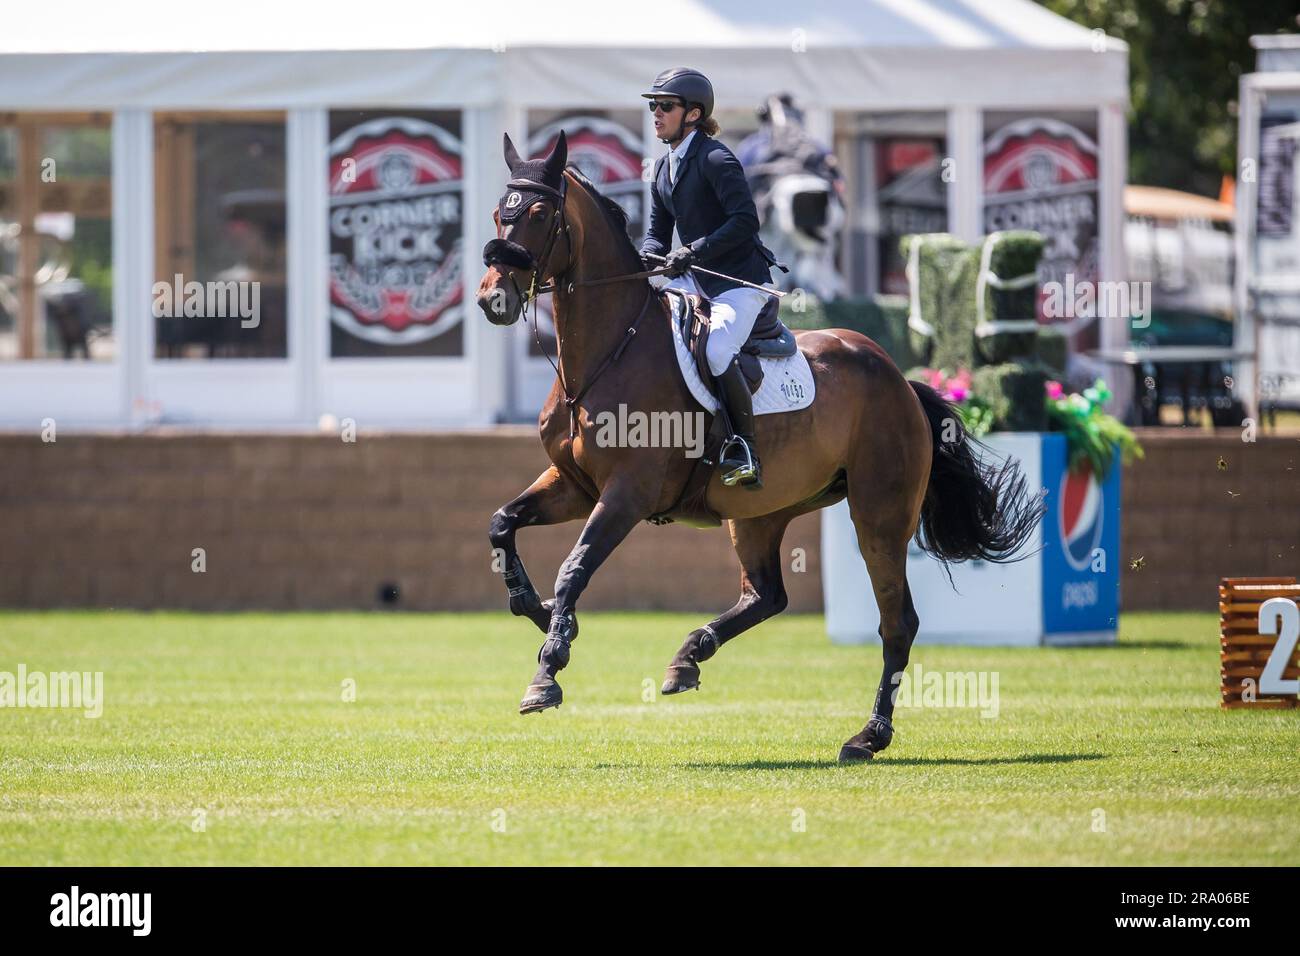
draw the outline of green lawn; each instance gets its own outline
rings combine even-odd
[[[540,635],[509,615],[0,613],[0,671],[103,671],[105,704],[99,720],[58,709],[0,709],[0,864],[1294,864],[1300,857],[1300,711],[1220,712],[1215,619],[1207,614],[1125,615],[1120,646],[1103,649],[965,649],[921,646],[912,655],[925,669],[997,672],[1000,715],[984,720],[975,709],[899,708],[894,746],[870,764],[837,766],[838,746],[865,723],[880,668],[879,647],[832,647],[818,617],[779,617],[730,644],[704,666],[703,689],[674,699],[656,697],[664,666],[697,616],[584,613],[562,708],[522,719],[515,708],[532,670]],[[356,702],[342,701],[344,679],[356,681]],[[652,703],[642,699],[646,679],[657,690]]]

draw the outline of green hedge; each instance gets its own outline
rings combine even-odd
[[[842,328],[860,332],[877,342],[904,371],[916,378],[922,368],[971,369],[974,393],[987,402],[997,429],[1044,431],[1049,427],[1043,394],[1046,380],[1061,377],[1067,354],[1066,340],[1059,330],[1044,325],[1029,333],[1003,333],[978,339],[974,332],[977,324],[976,291],[986,238],[973,247],[946,233],[904,236],[901,249],[906,259],[917,243],[917,289],[921,318],[934,327],[935,335],[927,340],[908,327],[910,300],[904,296],[876,296],[821,302],[807,295],[791,295],[782,299],[780,317],[792,329]],[[1045,244],[1037,232],[1003,232],[990,252],[990,271],[1004,279],[1035,273]],[[1036,282],[1022,289],[985,288],[985,321],[1032,318],[1036,315],[1038,289]]]
[[[1038,332],[1036,353],[1038,361],[1049,373],[1052,379],[1063,379],[1068,355],[1068,344],[1066,335],[1059,329],[1044,325]]]
[[[790,329],[815,329],[842,328],[858,332],[872,339],[886,351],[900,368],[907,368],[920,363],[908,345],[907,326],[907,298],[900,296],[882,296],[845,298],[825,303],[806,295],[801,302],[793,296],[786,296],[781,303],[780,318]]]
[[[1010,362],[1001,364],[981,366],[973,371],[972,386],[974,393],[990,405],[997,429],[1013,431],[1047,431],[1048,421],[1044,397],[1048,371],[1035,363]]]
[[[910,337],[910,351],[919,358],[919,363],[936,367],[974,367],[975,361],[972,333],[974,323],[973,290],[979,259],[972,259],[968,245],[952,235],[939,233],[904,236],[899,246],[904,259],[910,262],[914,245],[918,246],[916,275],[911,279],[918,284],[917,296],[921,320],[934,327],[933,339],[926,344],[914,330]]]

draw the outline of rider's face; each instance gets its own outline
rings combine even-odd
[[[681,101],[673,100],[671,111],[665,111],[657,107],[654,111],[654,125],[656,138],[673,143],[679,141],[683,136],[685,131],[684,126],[687,116],[686,112]],[[690,115],[691,120],[698,120],[700,112],[698,108],[692,108]],[[666,101],[659,101],[659,106],[666,105]]]

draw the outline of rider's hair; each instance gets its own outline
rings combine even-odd
[[[705,135],[711,137],[715,137],[719,134],[721,130],[720,126],[715,118],[710,117],[697,123],[694,128],[701,132]]]

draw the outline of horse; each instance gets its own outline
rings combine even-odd
[[[577,602],[602,563],[641,520],[676,513],[693,464],[680,447],[609,447],[597,439],[597,418],[626,404],[628,412],[694,414],[700,410],[678,369],[668,307],[648,279],[664,270],[647,270],[627,235],[624,211],[568,164],[563,133],[545,159],[522,160],[506,134],[503,153],[512,178],[494,216],[498,235],[486,245],[477,302],[491,324],[512,326],[543,291],[552,290],[558,359],[556,381],[538,417],[539,436],[551,463],[527,489],[492,515],[488,536],[503,572],[511,613],[530,619],[545,636],[537,657],[538,666],[518,710],[525,715],[561,705],[564,696],[557,679],[578,634]],[[1013,560],[1042,514],[1041,499],[1029,495],[1015,461],[985,465],[955,411],[933,388],[907,380],[876,342],[852,330],[828,329],[795,333],[814,375],[815,401],[805,409],[757,417],[757,441],[766,465],[761,489],[724,486],[716,472],[707,483],[707,505],[726,522],[741,566],[740,595],[734,606],[688,635],[668,665],[661,693],[669,695],[700,687],[701,668],[724,644],[786,608],[780,542],[791,519],[846,499],[880,612],[884,667],[869,720],[839,751],[840,762],[871,760],[894,736],[892,687],[906,669],[919,622],[905,573],[909,540],[942,562]],[[519,528],[584,519],[584,527],[557,575],[553,600],[542,601],[515,546]]]

